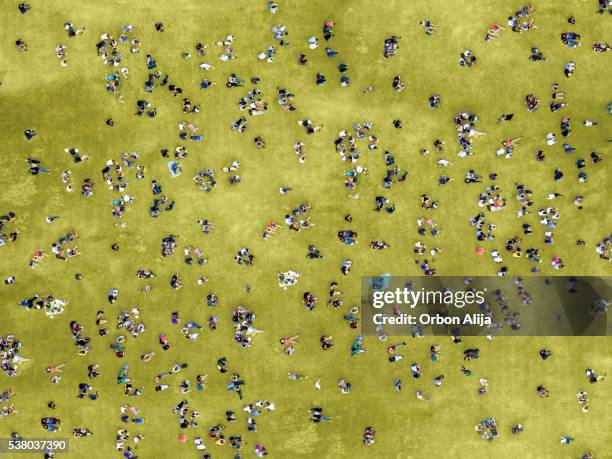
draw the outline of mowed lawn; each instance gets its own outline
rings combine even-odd
[[[577,458],[590,449],[597,458],[611,457],[612,392],[609,380],[590,386],[584,369],[611,372],[610,338],[467,338],[457,346],[445,337],[409,338],[402,361],[390,365],[386,347],[403,339],[366,337],[364,355],[350,356],[350,346],[358,333],[342,317],[359,302],[361,277],[387,272],[397,275],[421,275],[413,256],[417,218],[427,215],[436,221],[443,234],[426,240],[441,250],[432,264],[440,275],[494,275],[499,268],[487,253],[499,248],[512,275],[529,275],[532,264],[503,250],[505,240],[522,234],[523,221],[535,228],[522,245],[542,248],[541,275],[607,275],[611,270],[594,249],[610,232],[609,139],[609,54],[593,54],[592,43],[609,39],[609,15],[597,15],[597,1],[535,2],[535,30],[520,34],[505,30],[497,41],[484,42],[484,34],[494,21],[503,25],[522,2],[412,2],[320,1],[280,2],[279,13],[271,15],[264,1],[217,2],[31,1],[31,11],[21,16],[12,0],[0,5],[0,130],[3,146],[0,174],[0,215],[15,211],[18,240],[0,248],[0,278],[16,275],[15,285],[0,285],[0,336],[13,334],[24,343],[20,354],[29,358],[12,378],[0,373],[0,389],[13,388],[16,415],[0,419],[0,438],[16,430],[24,437],[71,437],[69,458],[121,458],[114,445],[118,428],[146,436],[136,451],[141,458],[201,457],[192,440],[201,435],[213,457],[233,457],[236,451],[207,439],[208,427],[223,423],[227,434],[244,436],[243,457],[252,457],[256,443],[264,444],[272,457],[491,458]],[[361,180],[358,200],[347,198],[343,162],[333,146],[339,131],[366,121],[372,122],[379,150],[367,151],[363,142],[360,163],[369,170]],[[124,56],[130,78],[122,80],[121,99],[106,92],[105,67],[94,46],[105,32],[116,37],[125,24],[134,24],[141,52]],[[113,218],[111,201],[120,195],[107,189],[100,172],[108,160],[136,151],[146,177],[138,181],[133,170],[126,171],[128,195],[135,197],[120,220]],[[478,243],[468,220],[479,212],[478,195],[491,183],[486,177],[492,172],[508,205],[503,211],[485,214],[497,227],[495,240]],[[560,214],[552,245],[545,245],[537,214],[517,219],[516,182],[533,190],[534,211],[553,205]],[[125,358],[117,359],[109,346],[122,331],[115,328],[117,313],[138,306],[147,330],[137,338],[127,337]],[[460,158],[453,116],[464,111],[479,114],[477,129],[488,134],[474,141],[475,156]],[[255,327],[263,331],[246,350],[233,341],[231,313],[240,304],[256,312]],[[63,262],[50,255],[32,270],[27,262],[38,248],[50,253],[51,244],[73,229],[81,255]],[[49,320],[42,311],[20,308],[19,302],[38,293],[68,300],[65,312]],[[173,311],[204,326],[211,314],[221,318],[217,331],[204,330],[196,342],[187,341],[170,319]],[[159,70],[185,91],[175,98],[164,86],[146,94],[146,54],[154,56]],[[239,110],[237,101],[255,86],[248,82],[254,75],[270,110],[254,118]],[[181,430],[171,408],[185,397],[200,414],[198,429]],[[287,230],[283,216],[306,200],[313,227],[298,233]],[[390,150],[409,179],[385,190],[383,151]],[[159,149],[187,146],[182,176],[172,179]],[[278,48],[273,63],[257,62],[257,54],[275,43],[272,26],[286,25],[290,46]],[[245,403],[272,400],[277,409],[257,416],[258,432],[247,432]],[[85,326],[93,351],[78,357],[68,325],[73,319]],[[156,218],[149,217],[154,179],[175,207]],[[191,180],[198,169],[214,168],[219,184],[210,194],[199,190]],[[134,387],[145,387],[140,397],[126,397],[115,379],[122,365],[128,365]],[[485,417],[496,417],[500,434],[492,443],[482,440],[473,427]],[[155,393],[153,377],[184,361],[190,368],[169,378],[170,389]],[[179,140],[177,124],[185,119],[199,125],[203,143]],[[139,408],[146,424],[122,424],[118,407],[127,402]],[[236,60],[221,63],[215,42],[233,33]],[[563,116],[571,116],[573,154],[563,153],[559,124]],[[475,375],[469,378],[460,373],[463,349],[479,346],[482,357],[468,365]],[[559,82],[569,105],[555,114],[548,109],[554,82]],[[335,58],[326,58],[321,28],[327,19],[335,21],[334,38],[327,44],[339,53]],[[205,267],[183,263],[185,246],[199,247],[209,261]],[[331,281],[337,281],[346,301],[340,310],[325,305]],[[523,137],[510,161],[494,155],[503,139]],[[291,270],[302,272],[297,287],[277,288],[277,272]],[[296,112],[285,111],[276,103],[278,86],[295,94]],[[374,197],[382,194],[397,204],[395,214],[373,213]],[[225,388],[233,371],[246,381],[243,401]],[[160,240],[170,234],[179,235],[176,254],[162,259]],[[335,233],[344,228],[359,232],[359,244],[349,247],[339,243]],[[60,417],[63,431],[51,435],[39,426],[42,416]],[[383,41],[393,35],[401,37],[397,56],[383,59]],[[232,186],[222,168],[239,159],[242,182]],[[77,398],[79,383],[88,382],[101,393],[97,401]],[[256,257],[253,267],[238,266],[232,258],[244,246]],[[284,355],[280,337],[301,334],[295,355]],[[561,32],[581,33],[582,46],[572,50],[561,44]],[[156,118],[135,116],[137,99],[158,107]],[[312,424],[309,408],[319,406],[334,419],[331,423]],[[104,310],[111,331],[107,337],[97,336],[96,311]],[[29,176],[27,157],[39,159],[52,173]],[[60,384],[51,384],[45,366],[66,363]],[[458,65],[459,53],[469,48],[479,60],[471,69]],[[185,115],[181,110],[183,96],[203,106],[200,114]],[[365,426],[377,428],[376,444],[368,448],[361,443]],[[91,158],[76,165],[63,150],[74,146]],[[524,98],[531,92],[543,101],[536,113],[526,111]],[[305,310],[301,296],[308,290],[320,298],[314,311]],[[422,193],[440,201],[439,209],[426,211],[419,207]],[[483,184],[463,184],[463,177],[471,168],[486,178]],[[575,160],[585,158],[588,182],[578,184]],[[266,242],[261,236],[270,220],[285,226]],[[582,414],[575,393],[589,391],[590,413]],[[249,120],[246,133],[231,131],[230,124],[244,114]],[[88,177],[95,182],[93,197],[81,197],[80,184]],[[323,129],[309,136],[297,122],[308,118]],[[59,43],[67,46],[68,65],[62,68],[54,50]],[[349,65],[350,86],[340,87],[339,63]],[[306,163],[300,164],[292,149],[297,141],[305,142]],[[427,18],[438,26],[436,34],[427,37],[418,22]],[[225,83],[232,72],[245,81],[245,87],[226,89]],[[215,224],[214,232],[205,236],[196,221],[205,217]],[[324,353],[319,344],[320,335],[333,335],[335,346]],[[75,190],[68,194],[60,174],[70,168]],[[433,364],[428,355],[431,344],[442,344],[441,359]],[[371,239],[385,240],[391,247],[380,252],[368,249]],[[66,21],[86,30],[70,39],[63,28]],[[70,436],[75,425],[94,431],[88,439]],[[158,345],[158,334],[166,333],[173,347],[164,353]],[[209,374],[204,392],[195,391],[196,374]],[[326,259],[306,259],[309,244],[317,246]],[[181,379],[189,379],[195,390],[184,396],[177,387]],[[170,277],[177,272],[186,286],[178,291],[170,288]],[[411,379],[410,364],[417,361],[424,372],[419,381]],[[536,46],[549,60],[529,62],[530,49]],[[354,384],[351,393],[342,395],[336,384],[341,378]],[[225,355],[231,371],[220,375],[214,363]],[[431,111],[426,101],[432,94],[441,94],[441,107]],[[339,264],[348,257],[354,262],[351,274],[343,277]],[[101,376],[90,382],[87,365],[100,363]],[[565,79],[562,68],[567,61],[577,62],[574,76]],[[149,281],[136,278],[137,269],[151,269],[157,276]],[[479,377],[489,379],[489,394],[478,397]],[[551,391],[551,398],[539,399],[535,388],[542,383]],[[390,86],[396,74],[407,84],[398,94]],[[552,256],[562,257],[565,267],[557,272],[549,265]],[[193,46],[200,41],[208,45],[207,57],[200,58]],[[604,155],[604,162],[594,166],[588,158],[592,150]],[[106,291],[120,289],[119,301],[109,305]],[[510,123],[495,124],[502,112],[516,114]],[[215,310],[205,304],[208,293],[220,297]],[[319,37],[320,47],[311,51],[306,40],[312,35]],[[555,353],[545,362],[537,354],[544,346]],[[437,179],[443,172],[456,180],[441,187]],[[440,157],[456,163],[445,170],[435,165]],[[572,204],[576,194],[586,197],[582,211]],[[287,379],[288,371],[309,376],[300,382]],[[17,38],[29,44],[27,53],[14,49]],[[315,86],[317,71],[328,77],[325,86]],[[151,350],[157,354],[145,365],[138,357]],[[214,81],[217,86],[201,91],[201,78]],[[225,410],[236,411],[236,423],[225,422]],[[444,140],[444,153],[434,153],[433,141]],[[435,389],[432,379],[444,373],[444,386]],[[23,138],[26,128],[39,132],[31,142]],[[557,145],[546,145],[548,131],[557,134]],[[253,146],[256,135],[265,138],[265,150]],[[523,423],[525,432],[511,435],[512,424]],[[555,167],[566,175],[559,183],[552,180]],[[559,443],[562,434],[576,438],[570,446]],[[204,60],[217,68],[206,72],[197,67]],[[423,403],[414,396],[419,389],[432,400]],[[545,196],[556,191],[564,195],[551,203]],[[305,67],[296,62],[301,52],[309,57]],[[542,163],[534,158],[539,148],[547,155]],[[585,119],[599,121],[600,126],[585,128]],[[404,382],[400,393],[392,387],[398,377]],[[162,21],[166,30],[156,33],[154,23]],[[177,442],[179,433],[187,433],[188,443]],[[393,119],[402,119],[403,129],[394,129]],[[54,214],[61,217],[50,225],[44,219]],[[203,275],[209,279],[202,287],[195,281]],[[281,185],[293,191],[280,195]],[[312,387],[320,377],[322,390]]]

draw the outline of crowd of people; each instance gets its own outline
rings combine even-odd
[[[502,255],[527,259],[529,272],[537,275],[546,256],[551,269],[560,270],[566,266],[554,241],[562,220],[561,206],[543,203],[568,197],[576,214],[589,205],[587,182],[605,158],[604,153],[579,151],[568,139],[578,129],[597,128],[599,121],[586,119],[580,124],[566,113],[571,94],[562,90],[557,77],[572,77],[577,63],[571,60],[552,73],[550,114],[564,113],[540,142],[547,145],[536,151],[535,158],[540,163],[557,152],[574,156],[575,178],[581,194],[571,194],[559,183],[565,175],[560,166],[550,170],[546,196],[537,195],[524,184],[529,176],[517,178],[515,202],[498,181],[498,173],[470,169],[455,182],[452,171],[457,164],[446,159],[443,139],[434,139],[436,166],[445,171],[434,181],[435,190],[465,185],[465,202],[478,213],[466,221],[478,242],[477,254],[489,253],[498,277],[507,276],[511,272]],[[178,363],[161,369],[150,386],[133,382],[131,368],[122,360],[135,341],[152,327],[144,322],[154,313],[121,304],[111,325],[104,310],[97,310],[92,319],[117,363],[116,382],[128,402],[120,405],[115,448],[123,458],[136,459],[148,419],[134,404],[144,392],[179,392],[181,399],[171,408],[180,432],[177,442],[189,442],[207,458],[213,458],[206,443],[229,447],[238,459],[248,447],[257,458],[270,454],[267,447],[246,436],[259,431],[258,415],[276,410],[275,403],[263,399],[244,405],[247,435],[229,434],[223,422],[208,427],[204,437],[199,434],[200,412],[186,394],[205,392],[209,375],[194,369],[196,362],[185,362],[173,348],[173,337],[195,342],[206,332],[231,323],[233,340],[242,351],[257,345],[264,330],[255,327],[256,315],[253,308],[240,303],[225,317],[221,311],[219,297],[211,290],[205,295],[206,317],[185,317],[176,309],[170,315],[169,333],[162,331],[156,337],[159,352],[177,356]],[[401,210],[405,202],[389,190],[409,185],[412,176],[420,173],[399,167],[405,156],[384,145],[377,133],[378,123],[365,119],[337,132],[333,148],[345,165],[341,176],[349,199],[360,199],[366,186],[376,187],[372,218],[385,218]],[[276,104],[268,104],[258,76],[248,78],[228,71],[218,88],[213,78],[222,71],[209,62],[218,61],[218,66],[226,69],[229,62],[247,57],[239,55],[236,35],[230,34],[215,42],[216,49],[200,42],[195,45],[199,82],[192,92],[206,95],[215,91],[241,92],[234,100],[240,115],[227,125],[225,135],[245,136],[255,123],[254,119],[274,110],[296,113],[295,94],[280,84],[276,88]],[[150,94],[162,91],[176,103],[179,142],[187,144],[159,150],[169,180],[179,178],[190,152],[211,135],[193,120],[204,106],[184,94],[175,77],[161,70],[163,60],[146,53],[142,61],[147,73],[133,116],[152,119],[160,113]],[[336,23],[326,19],[317,33],[299,44],[284,23],[276,23],[270,29],[274,41],[253,57],[258,65],[273,64],[282,52],[299,46],[298,64],[303,68],[320,57],[337,63],[339,87],[350,87],[352,67],[335,45]],[[116,229],[125,227],[129,205],[136,200],[132,178],[144,181],[150,159],[136,151],[124,151],[100,165],[101,180],[110,194],[109,202]],[[128,24],[115,35],[103,33],[94,46],[103,66],[106,91],[124,105],[130,65],[146,46],[135,36],[136,26]],[[423,276],[437,275],[436,264],[443,255],[443,230],[437,217],[448,203],[426,191],[416,206],[422,214],[416,221],[412,255]],[[186,269],[205,269],[210,260],[200,243],[187,243],[177,234],[165,232],[155,257],[167,259],[181,253],[186,266],[177,267],[165,287],[176,291],[185,287]],[[432,344],[427,364],[412,362],[407,373],[418,386],[416,398],[428,403],[449,383],[438,367],[442,345]],[[312,201],[302,200],[277,215],[282,225],[270,218],[260,236],[271,245],[275,236],[287,228],[293,236],[315,227]],[[485,117],[470,111],[459,111],[444,123],[456,126],[458,163],[475,155],[476,140],[488,134],[476,128],[485,125]],[[204,197],[227,184],[239,187],[242,179],[241,159],[234,159],[218,176],[213,168],[198,168],[192,180]],[[537,29],[534,5],[527,5],[508,16],[506,28],[496,22],[487,28],[485,42],[497,41],[506,30],[519,34]],[[49,318],[68,312],[76,301],[25,292],[19,306],[25,310],[43,310]],[[22,344],[13,334],[0,338],[3,373],[12,378],[29,359],[20,355]],[[360,307],[345,305],[346,297],[335,280],[330,282],[327,306],[339,311],[352,332],[360,327]],[[226,381],[224,388],[237,400],[244,401],[248,381],[225,356],[216,360],[216,368]],[[181,198],[164,194],[161,177],[150,181],[152,197],[147,214],[155,220],[173,210]],[[532,427],[529,422],[505,424],[486,416],[474,428],[489,443],[505,431],[517,435]],[[88,362],[76,396],[86,402],[95,402],[109,389],[95,386],[101,365]],[[80,233],[72,229],[51,242],[50,251],[58,260],[66,261],[83,254],[77,245]],[[521,132],[499,138],[498,150],[487,152],[493,160],[517,161],[524,153]],[[18,243],[20,216],[11,211],[0,216],[0,251]],[[351,214],[346,212],[336,234],[341,250],[361,250]],[[508,212],[516,203],[516,235],[498,244],[496,237],[498,212]],[[82,323],[71,319],[68,328],[78,356],[86,356],[94,349]],[[259,267],[259,252],[244,245],[224,260],[248,271]],[[577,239],[576,246],[594,246],[598,258],[609,262],[612,258],[612,233],[597,242]],[[324,125],[300,112],[292,115],[305,139],[322,131]],[[462,348],[463,362],[454,370],[470,379],[477,371],[464,366],[486,354],[477,347]],[[31,180],[58,173],[29,155],[23,172]],[[391,64],[406,39],[396,34],[382,40],[383,58]],[[40,417],[40,427],[51,434],[62,431],[62,421],[53,415],[57,402],[49,401],[47,415]],[[13,389],[0,386],[0,419],[16,414]],[[305,273],[290,269],[272,276],[282,290],[296,286]],[[509,310],[504,293],[496,292],[496,306],[507,313],[504,323],[515,329],[521,328],[519,314]],[[73,146],[64,149],[65,161],[78,168],[94,157]],[[315,400],[308,409],[313,424],[338,422]],[[366,336],[358,333],[344,351],[354,359],[367,352]],[[45,366],[51,384],[61,384],[64,371],[77,372],[63,362]],[[367,237],[364,250],[401,252],[381,237]],[[282,352],[289,357],[297,353],[301,333],[280,337]],[[307,243],[304,253],[310,264],[327,258],[327,247]],[[459,53],[459,63],[468,73],[483,60],[467,48]],[[531,92],[519,100],[530,117],[540,109],[541,99]],[[144,266],[136,271],[136,282],[147,282],[140,290],[148,293],[156,273]],[[385,174],[369,184],[368,160],[378,155]],[[291,143],[299,164],[305,164],[310,147],[301,138]],[[387,346],[386,360],[392,364],[402,361],[404,342]],[[572,49],[581,47],[581,33],[562,31],[561,44]],[[395,96],[410,86],[398,73],[384,90]],[[495,390],[485,375],[478,375],[477,397],[490,397]],[[362,381],[334,380],[340,397],[348,396]],[[437,114],[449,96],[429,93],[426,106]],[[81,197],[90,199],[97,191],[95,178],[85,178],[80,186]],[[591,393],[580,389],[575,393],[582,413],[590,413]],[[535,45],[525,65],[543,65],[549,58]],[[374,446],[378,429],[367,424],[360,439],[364,446]],[[97,434],[87,426],[73,423],[69,430],[74,437],[84,438]],[[417,23],[430,41],[440,28],[428,18]],[[313,312],[320,299],[309,289],[301,297],[308,313]],[[421,386],[425,367],[434,369],[432,396]],[[521,303],[527,307],[532,299],[519,278],[514,284]],[[66,21],[64,27],[69,41],[83,35],[86,30]],[[62,67],[69,66],[67,45],[58,44],[54,51]],[[73,192],[73,171],[65,168],[60,175],[67,194]],[[40,267],[47,253],[37,248],[27,262],[30,268]],[[589,384],[603,383],[607,375],[587,367],[586,376]],[[317,343],[324,352],[335,347],[334,337],[324,332]],[[345,277],[354,269],[353,258],[343,257],[338,270]],[[533,395],[543,399],[559,396],[540,383]],[[195,221],[205,236],[217,227],[204,217]],[[105,291],[109,306],[121,301],[118,287]],[[140,354],[141,364],[155,365],[156,350]],[[36,143],[41,135],[31,127],[22,132],[27,142]],[[512,128],[515,113],[503,113],[496,122]],[[288,379],[302,385],[309,375],[290,370]],[[591,49],[599,55],[610,50],[609,44],[598,40]],[[328,85],[324,71],[317,71],[311,85]],[[27,54],[31,47],[20,37],[15,42],[16,51]],[[3,281],[7,288],[19,288],[17,275],[12,274]],[[258,134],[251,142],[256,149],[266,149],[266,141]],[[238,419],[235,412],[228,408],[224,417],[228,427]],[[553,350],[541,349],[538,356],[544,361],[554,360]],[[281,6],[273,1],[266,2],[269,13],[276,16]],[[599,0],[599,12],[612,11],[609,0]],[[388,390],[402,391],[406,386],[399,377]],[[18,13],[26,16],[32,7],[21,2]],[[375,335],[381,343],[388,339],[381,326]],[[49,215],[44,221],[51,226],[61,215]],[[597,304],[597,314],[607,311],[608,302]],[[159,21],[152,27],[162,35],[166,27]],[[394,129],[402,129],[403,121],[395,118],[391,123]],[[575,17],[567,20],[574,30],[580,29]],[[197,285],[207,284],[209,278],[199,274]],[[115,121],[108,117],[104,129],[114,128]],[[430,154],[428,147],[419,150],[422,160]],[[565,434],[560,443],[569,444],[575,439]],[[491,314],[491,305],[482,304],[482,313]],[[314,382],[314,390],[321,390],[321,377]],[[537,222],[542,225],[541,236],[535,237]],[[192,52],[184,51],[180,57],[189,61]],[[285,195],[293,189],[283,185],[280,194]],[[461,345],[461,336],[453,335],[453,343]],[[119,242],[107,250],[120,252]],[[366,87],[363,94],[375,92],[374,86]],[[54,451],[46,451],[45,458],[54,458]],[[78,271],[73,277],[78,281],[84,278]],[[251,286],[246,284],[242,291],[249,294]],[[591,452],[581,458],[593,459]]]

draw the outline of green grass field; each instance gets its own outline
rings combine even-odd
[[[32,9],[21,15],[14,0],[0,4],[0,130],[3,146],[0,174],[0,214],[17,214],[0,234],[19,229],[18,239],[0,247],[0,279],[16,276],[15,285],[1,285],[0,336],[15,335],[23,344],[20,355],[29,358],[12,378],[0,372],[0,390],[13,389],[16,414],[0,418],[0,438],[15,431],[25,438],[71,438],[69,458],[122,458],[115,446],[118,428],[146,436],[133,451],[140,458],[203,457],[192,441],[201,435],[212,457],[253,457],[256,443],[264,444],[271,457],[490,458],[578,458],[590,450],[596,458],[612,458],[612,393],[609,381],[591,385],[584,374],[587,367],[606,374],[612,366],[609,337],[466,338],[460,345],[440,336],[409,340],[401,362],[388,364],[387,344],[367,336],[365,354],[350,356],[351,344],[358,334],[342,317],[359,302],[361,277],[381,274],[422,275],[412,253],[416,240],[441,249],[431,263],[439,275],[495,275],[503,264],[511,275],[529,275],[534,263],[505,251],[503,242],[515,236],[541,251],[540,275],[608,275],[611,265],[597,254],[596,245],[610,235],[610,115],[609,53],[593,53],[591,46],[610,39],[610,14],[598,15],[596,0],[534,1],[536,29],[523,33],[510,32],[506,18],[525,5],[519,2],[280,1],[278,13],[270,14],[263,0],[233,2],[31,1]],[[371,121],[379,150],[368,151],[362,142],[359,164],[369,169],[359,184],[359,199],[349,199],[343,172],[353,166],[342,161],[333,144],[340,130]],[[126,24],[133,24],[140,51],[132,55],[124,44],[120,67],[106,67],[95,48],[104,32],[116,37]],[[122,165],[128,182],[124,193],[134,197],[119,220],[112,215],[112,201],[122,195],[107,188],[100,172],[110,158]],[[117,358],[110,346],[123,331],[115,329],[117,313],[138,306],[147,331],[125,341],[125,358]],[[476,113],[485,136],[474,140],[474,155],[461,159],[453,117],[459,112]],[[232,310],[243,304],[256,313],[255,327],[264,331],[244,350],[233,339]],[[182,320],[205,324],[212,314],[221,318],[216,331],[203,330],[196,342],[188,341],[170,321],[172,311],[180,311]],[[42,310],[20,308],[19,302],[36,294],[69,300],[64,312],[50,320]],[[255,86],[248,81],[255,76],[269,111],[258,117],[239,110],[237,101]],[[501,212],[488,212],[477,205],[492,172],[507,204]],[[80,256],[64,261],[54,258],[50,245],[70,231],[77,231]],[[297,233],[288,229],[283,216],[307,200],[313,227]],[[173,406],[186,397],[200,413],[198,428],[181,430]],[[553,245],[546,246],[537,211],[552,205],[559,211]],[[494,240],[478,242],[468,221],[482,210],[496,227]],[[241,407],[259,400],[274,401],[277,410],[257,416],[257,432],[247,432],[247,416]],[[384,190],[385,150],[390,150],[408,179]],[[241,452],[207,439],[208,427],[224,423],[226,436],[243,435]],[[188,148],[180,176],[172,179],[160,149]],[[157,180],[174,208],[151,218],[151,180]],[[533,214],[517,219],[516,182],[533,191]],[[184,92],[176,98],[157,81],[153,93],[144,92],[144,81],[157,69]],[[68,325],[73,319],[84,326],[92,351],[79,357]],[[127,397],[115,378],[122,365],[129,365],[133,387],[144,387],[140,397]],[[214,168],[218,185],[208,194],[191,181],[198,169]],[[499,434],[492,443],[481,439],[473,427],[486,417],[496,417]],[[156,393],[153,377],[184,361],[190,368],[166,379],[170,389]],[[105,76],[125,66],[130,70],[117,95],[107,92]],[[121,152],[137,152],[145,169],[142,181],[120,161]],[[146,424],[123,424],[118,408],[126,403],[137,406]],[[463,349],[479,346],[481,359],[468,363],[475,375],[469,378],[460,373]],[[443,233],[422,238],[415,232],[417,218],[433,218]],[[235,61],[221,62],[216,42],[233,33]],[[559,82],[568,106],[553,114],[548,107],[554,82]],[[204,142],[179,139],[179,122],[195,122]],[[209,262],[204,266],[184,264],[183,248],[199,247]],[[277,272],[301,271],[298,285],[284,290],[277,286]],[[503,139],[522,137],[510,160],[495,156]],[[233,372],[246,381],[243,401],[225,388]],[[277,103],[279,86],[295,94],[295,112],[286,111]],[[383,194],[397,205],[394,214],[373,212],[375,197]],[[332,280],[345,295],[339,310],[325,304]],[[231,186],[222,168],[239,159],[242,182]],[[397,56],[383,59],[383,41],[393,35],[401,37]],[[284,355],[280,337],[302,334],[294,355]],[[77,398],[79,383],[89,382],[100,394],[97,401]],[[62,431],[48,434],[39,423],[45,415],[62,419]],[[178,234],[176,254],[161,258],[161,239]],[[158,109],[156,117],[136,116],[136,101],[145,99]],[[360,235],[357,246],[341,245],[336,233],[349,228]],[[237,265],[232,258],[244,246],[255,256],[254,266]],[[559,40],[561,32],[579,32],[582,45],[572,50]],[[311,423],[309,409],[318,406],[334,418],[332,423]],[[66,363],[60,384],[51,384],[46,366]],[[459,53],[469,48],[479,60],[473,68],[459,66]],[[29,175],[26,158],[39,159],[50,174]],[[270,28],[285,24],[289,46],[279,46]],[[497,40],[485,42],[486,29],[496,22],[506,27]],[[98,337],[96,311],[104,310],[110,334]],[[273,63],[257,61],[257,55],[274,43],[278,48]],[[361,436],[368,425],[377,428],[376,444],[364,447]],[[575,394],[581,389],[589,392],[590,413],[582,413]],[[535,113],[527,112],[524,97],[531,92],[543,101]],[[76,165],[63,149],[74,146],[90,158]],[[313,312],[306,310],[301,297],[307,290],[320,298]],[[284,226],[269,241],[260,237],[271,220]],[[419,208],[422,193],[440,201],[435,211]],[[182,113],[182,97],[202,106],[200,114]],[[558,130],[563,116],[571,117],[572,134],[565,140]],[[334,38],[325,43],[321,28],[327,20],[335,21]],[[463,177],[471,168],[484,177],[483,183],[463,184]],[[585,159],[588,181],[579,184],[575,160]],[[297,121],[307,119],[323,128],[308,136]],[[27,263],[38,248],[49,254],[32,270]],[[335,346],[324,353],[319,344],[320,335],[333,335]],[[340,87],[339,63],[348,64],[349,87]],[[306,161],[302,165],[293,151],[295,142],[305,142]],[[81,196],[81,185],[87,177],[95,182],[92,197]],[[486,397],[477,396],[478,378],[488,378],[490,389]],[[440,361],[432,363],[428,355],[431,344],[442,344]],[[242,88],[224,87],[231,72],[246,82]],[[71,437],[74,426],[88,427],[94,434],[86,438]],[[537,46],[548,59],[543,62],[530,62],[530,49]],[[409,376],[412,362],[419,362],[424,374],[418,382]],[[391,247],[378,252],[367,247],[371,239],[386,241]],[[70,169],[75,190],[67,193],[61,172]],[[249,121],[243,134],[229,128],[242,115]],[[438,29],[428,37],[418,23],[428,18]],[[209,235],[203,233],[196,220],[207,219],[216,227]],[[101,376],[89,381],[86,366],[99,363]],[[209,375],[203,393],[194,389],[197,374]],[[341,378],[354,384],[350,394],[342,394],[336,384]],[[325,259],[306,259],[310,244],[319,248]],[[219,374],[214,362],[226,356],[230,372]],[[347,277],[340,272],[341,261],[351,258],[354,267]],[[539,399],[535,388],[542,383],[551,391],[551,398]],[[76,37],[67,37],[66,21],[85,31]],[[66,45],[67,66],[62,66],[54,48]],[[157,341],[163,332],[173,346],[164,353]],[[407,84],[401,93],[391,89],[396,74]],[[154,280],[137,279],[137,269],[153,270]],[[178,273],[185,288],[170,289],[171,275]],[[505,261],[496,266],[488,252],[498,248]],[[109,305],[106,291],[119,288],[119,301]],[[563,76],[564,63],[577,63],[573,77]],[[441,94],[440,108],[429,109],[428,97]],[[181,395],[178,383],[190,379],[193,391]],[[209,309],[205,296],[216,293],[220,305]],[[537,354],[544,346],[555,353],[545,362]],[[288,380],[288,371],[308,375],[305,381]],[[550,265],[554,255],[566,265],[559,272]],[[503,113],[515,113],[512,122],[495,123]],[[147,71],[146,54],[154,57],[158,68]],[[200,58],[194,46],[207,43],[207,55]],[[235,423],[225,422],[226,409],[236,411]],[[444,169],[435,164],[441,157],[456,164]],[[18,38],[28,43],[27,53],[15,49]],[[310,35],[319,38],[318,49],[307,48]],[[443,186],[437,180],[444,173],[456,180]],[[324,86],[314,84],[318,71],[328,78]],[[545,143],[548,131],[558,136],[555,146]],[[589,160],[593,150],[605,159],[597,165]],[[435,388],[432,379],[444,373],[444,386]],[[436,138],[445,141],[442,153],[433,151]],[[526,429],[516,436],[509,431],[515,422]],[[577,194],[584,196],[582,211],[572,203]],[[138,357],[153,350],[156,355],[146,364]],[[335,59],[325,56],[326,45],[339,52]],[[252,141],[262,136],[267,146],[258,150]],[[427,404],[414,396],[418,389],[431,399]],[[577,149],[572,155],[562,151],[564,141]],[[556,167],[566,175],[560,182],[552,179]],[[524,237],[522,223],[531,224],[534,233]],[[576,439],[569,446],[559,443],[564,434]],[[26,128],[38,131],[31,141],[24,138]],[[296,62],[302,52],[309,58],[305,67]],[[398,377],[404,382],[401,393],[392,387]],[[200,90],[203,77],[217,84]],[[599,126],[583,127],[583,120],[597,120]],[[562,193],[554,202],[546,199],[548,193]],[[155,22],[164,22],[164,32],[155,31]],[[201,61],[216,69],[200,70]],[[540,148],[547,159],[535,160]],[[320,377],[322,390],[312,387]]]

